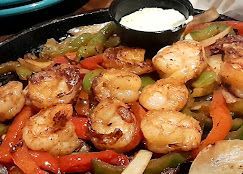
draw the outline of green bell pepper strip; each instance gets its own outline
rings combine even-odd
[[[107,39],[115,33],[117,29],[116,24],[113,22],[112,22],[108,24],[101,29],[98,33],[94,34],[93,38],[88,42],[89,47],[91,45],[98,45],[102,44],[103,45]]]
[[[184,163],[187,159],[186,155],[183,155],[179,153],[172,153],[163,156],[157,159],[154,159],[150,160],[150,161],[144,172],[144,174],[159,174],[164,170],[167,168],[172,168],[176,167],[180,164]],[[92,163],[94,174],[121,174],[124,169],[124,167],[120,166],[114,166],[106,163],[99,160],[93,160]]]
[[[8,126],[4,124],[0,123],[0,136],[1,136],[7,132],[8,128]]]
[[[125,168],[126,167],[120,166],[115,166],[107,163],[100,160],[95,159],[95,160],[92,161],[92,166],[94,174],[121,174],[122,172]]]
[[[10,72],[15,72],[16,71],[16,67],[21,65],[20,64],[20,63],[16,61],[11,61],[4,63],[0,64],[0,74],[2,74]]]
[[[142,78],[141,76],[142,86],[141,84],[141,89],[142,89],[147,86],[155,83],[155,80],[153,79],[149,76],[143,76]]]
[[[241,126],[238,130],[230,132],[228,136],[225,138],[229,140],[238,139],[243,140],[243,126]]]
[[[27,68],[23,66],[20,66],[16,67],[16,72],[20,79],[22,80],[26,80],[31,76],[33,72]]]
[[[72,47],[76,47],[79,48],[80,46],[87,45],[88,42],[92,39],[94,35],[90,33],[84,33],[80,35],[70,42],[70,44]]]
[[[215,88],[216,83],[212,83],[214,84],[211,84],[207,86],[197,88],[193,88],[192,97],[201,97],[206,96],[213,93],[213,92]]]
[[[107,39],[112,35],[115,33],[118,33],[118,29],[117,25],[113,22],[110,22],[110,23],[103,27],[98,33],[100,33],[105,36],[106,40]]]
[[[193,39],[194,40],[198,41],[202,41],[214,36],[225,30],[228,26],[228,25],[220,23],[216,24],[212,24],[207,26],[207,27],[197,30],[192,31],[190,34]],[[232,29],[231,34],[235,34],[233,30]]]
[[[98,69],[91,71],[86,74],[85,75],[83,81],[83,88],[86,92],[91,93],[91,89],[92,83],[95,77],[99,76],[102,71],[102,69]]]
[[[103,33],[97,32],[99,33],[94,34],[93,38],[89,41],[87,45],[90,46],[103,45],[107,39],[106,39],[105,35],[101,34]]]
[[[106,48],[110,48],[118,46],[121,42],[121,40],[119,36],[112,36],[109,38],[108,39],[104,44],[104,45]]]
[[[47,53],[52,57],[54,57],[63,55],[69,52],[74,52],[78,49],[75,47],[73,47],[69,45],[60,45],[60,47],[59,47],[55,50],[51,51],[53,52],[50,51],[50,53]]]
[[[242,125],[243,127],[243,119],[239,118],[237,118],[233,119],[233,121],[231,131],[235,131],[238,130]]]
[[[216,73],[212,71],[204,71],[199,77],[197,80],[192,83],[192,86],[195,88],[200,88],[205,87],[212,84],[216,81]]]
[[[153,159],[151,160],[150,161],[144,172],[144,174],[159,174],[164,170],[167,168],[173,168],[178,166],[178,165],[183,163],[186,162],[187,158],[186,155],[183,155],[179,153],[169,153],[171,154],[167,154],[157,159]]]
[[[117,28],[115,23],[111,22],[102,28],[99,32],[94,34],[89,40],[86,45],[79,47],[78,52],[77,54],[80,59],[92,56],[103,53],[105,46],[105,44],[108,38],[110,37],[116,32]],[[114,42],[117,40],[114,40],[112,44],[114,44]],[[115,43],[115,44],[119,44],[120,43]]]
[[[83,58],[90,57],[94,55],[98,54],[96,48],[96,46],[94,45],[90,46],[81,46],[78,50],[77,54],[78,58],[82,59]]]

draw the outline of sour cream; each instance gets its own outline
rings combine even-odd
[[[120,24],[132,29],[142,31],[152,32],[168,30],[172,30],[181,25],[182,24],[189,22],[189,20],[193,17],[190,17],[187,21],[185,17],[185,16],[178,11],[173,9],[152,8],[143,8],[128,15],[121,18]]]

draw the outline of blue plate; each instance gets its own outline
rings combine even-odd
[[[31,1],[32,0],[0,0],[0,7],[12,5],[24,3]]]
[[[25,5],[12,8],[1,9],[0,12],[0,17],[5,17],[9,16],[18,15],[31,12],[40,10],[54,5],[63,1],[65,0],[40,0],[40,1],[33,3]],[[20,0],[9,0],[12,1],[19,1],[20,3]],[[3,0],[0,0],[1,1]]]

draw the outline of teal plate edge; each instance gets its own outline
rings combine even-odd
[[[2,7],[12,5],[19,4],[29,2],[32,0],[0,0],[0,7]]]
[[[65,0],[43,0],[30,4],[26,5],[12,8],[4,9],[0,10],[0,17],[6,17],[11,16],[18,15],[26,13],[28,13],[40,10],[54,5],[63,1]]]

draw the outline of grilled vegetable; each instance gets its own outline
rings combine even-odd
[[[1,136],[7,132],[8,128],[8,126],[4,124],[0,123],[0,136]]]
[[[198,41],[202,41],[214,36],[226,29],[228,26],[226,24],[222,24],[218,23],[220,24],[212,24],[202,29],[196,30],[191,32],[190,34],[193,39],[194,40]]]
[[[102,71],[101,69],[99,69],[91,71],[86,74],[85,75],[83,81],[83,87],[85,91],[89,93],[91,92],[90,89],[91,91],[92,82],[94,79],[94,78],[98,76]]]
[[[238,130],[230,132],[226,138],[227,139],[231,140],[236,139],[238,139],[243,140],[243,126],[241,126]]]
[[[142,78],[141,76],[142,86],[141,84],[141,89],[142,89],[147,86],[151,84],[154,84],[155,83],[155,79],[154,81],[150,76],[143,76]]]
[[[95,174],[121,174],[122,172],[125,168],[126,167],[120,166],[115,166],[99,160],[96,159],[92,161],[92,166],[94,173]]]
[[[179,165],[185,162],[186,162],[187,159],[186,156],[179,153],[172,153],[163,156],[157,159],[151,159],[147,167],[144,172],[144,174],[159,174],[165,170],[167,168],[175,168]]]
[[[136,155],[135,157],[125,169],[122,173],[123,174],[132,174],[130,173],[137,174],[143,174],[143,173],[149,162],[152,156],[152,152],[145,150],[140,150]]]
[[[11,61],[4,63],[0,65],[0,74],[3,74],[9,72],[13,72],[17,69],[15,68],[20,65],[19,62],[15,61]]]
[[[193,150],[193,156],[196,157],[199,152],[203,149],[210,144],[213,144],[218,141],[221,140],[225,139],[225,138],[228,134],[232,126],[232,117],[231,117],[229,109],[227,108],[225,100],[223,96],[222,91],[219,90],[214,92],[212,103],[210,107],[210,116],[212,117],[213,123],[213,127],[209,134],[207,136],[201,143],[198,148]]]

